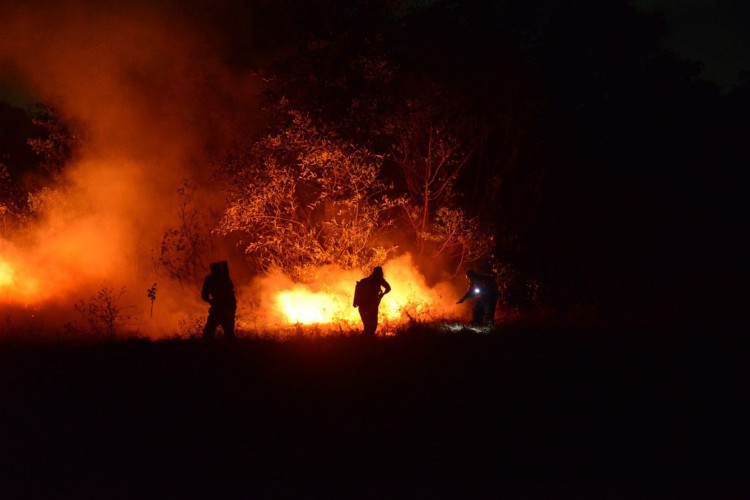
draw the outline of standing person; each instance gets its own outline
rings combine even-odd
[[[498,294],[498,288],[496,282],[491,276],[478,274],[472,270],[468,270],[466,274],[469,284],[468,290],[464,296],[460,298],[457,304],[460,304],[468,298],[474,297],[476,300],[473,311],[473,324],[477,325],[481,325],[485,324],[491,327],[494,323],[494,318],[495,310]]]
[[[221,325],[225,338],[235,338],[235,324],[236,302],[234,286],[229,276],[228,265],[226,261],[210,263],[211,273],[206,276],[202,288],[201,295],[202,299],[210,304],[209,313],[203,333],[204,339],[214,339],[217,326]]]
[[[384,279],[382,267],[376,266],[371,275],[357,282],[354,297],[353,306],[359,308],[359,312],[363,325],[363,335],[370,336],[374,336],[377,328],[378,320],[378,310],[379,304],[383,296],[391,291],[391,287],[388,282]]]

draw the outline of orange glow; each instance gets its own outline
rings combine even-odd
[[[293,290],[280,292],[277,296],[277,305],[286,317],[289,323],[299,323],[304,325],[329,323],[339,320],[355,320],[355,312],[346,309],[345,297],[323,292],[316,293],[301,289]]]
[[[49,301],[71,305],[90,294],[105,281],[133,292],[126,305],[141,305],[141,289],[159,279],[149,265],[166,228],[175,225],[175,192],[185,179],[205,175],[205,163],[252,120],[257,86],[253,77],[237,75],[220,64],[206,39],[175,16],[144,4],[138,7],[110,3],[50,2],[44,10],[21,2],[0,12],[0,59],[12,69],[12,78],[29,94],[28,99],[54,107],[59,120],[81,138],[55,184],[33,194],[33,216],[21,226],[4,225],[0,244],[0,304],[38,304]],[[167,283],[160,284],[160,319],[166,315]],[[181,303],[173,309],[181,313],[190,308]]]
[[[268,289],[276,285],[276,289],[270,292],[273,299],[273,309],[281,323],[309,325],[343,324],[357,328],[360,322],[358,310],[352,306],[354,288],[356,281],[365,277],[362,273],[355,271],[344,271],[331,266],[319,270],[319,277],[315,282],[303,285],[286,281],[278,274],[262,281],[262,287]],[[398,324],[407,321],[411,318],[424,320],[454,316],[457,312],[452,306],[456,292],[448,285],[442,284],[432,288],[427,285],[424,278],[417,270],[408,254],[386,262],[383,266],[386,280],[392,287],[391,292],[383,297],[379,310],[380,321]]]
[[[0,304],[41,305],[48,301],[72,312],[74,303],[91,295],[105,281],[129,291],[123,302],[130,316],[146,318],[139,333],[154,336],[174,333],[178,319],[206,318],[207,305],[200,301],[200,290],[184,288],[182,283],[171,283],[153,268],[153,255],[159,248],[165,228],[176,225],[175,191],[186,177],[206,181],[206,166],[237,137],[237,131],[252,130],[261,115],[255,112],[260,81],[252,75],[242,76],[221,64],[207,40],[169,13],[143,5],[137,9],[115,3],[80,5],[74,2],[59,2],[59,8],[41,10],[20,5],[0,14],[0,31],[5,35],[0,46],[0,59],[7,59],[37,101],[52,104],[62,122],[82,131],[84,139],[59,178],[59,184],[48,188],[36,198],[34,218],[21,229],[4,232],[0,240]],[[351,306],[355,283],[366,274],[330,266],[320,269],[318,279],[303,286],[276,272],[252,283],[235,283],[251,293],[239,298],[246,315],[238,314],[238,325],[248,329],[300,324],[345,324],[360,327],[359,311]],[[425,320],[458,314],[454,305],[457,292],[448,285],[428,286],[408,255],[383,263],[386,278],[393,288],[380,305],[381,320],[397,323],[411,318]],[[145,290],[158,280],[159,293],[152,319]]]
[[[17,263],[12,262],[4,256],[0,255],[0,303],[28,303],[30,299],[39,295],[40,289],[38,280],[26,273],[19,267]]]
[[[0,260],[0,287],[4,287],[9,286],[13,284],[13,270],[9,263]]]

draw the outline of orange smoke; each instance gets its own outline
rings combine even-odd
[[[83,133],[82,148],[66,167],[58,185],[50,187],[37,212],[38,219],[20,233],[0,237],[0,304],[37,304],[52,300],[73,304],[105,280],[128,288],[127,305],[138,304],[150,318],[145,290],[156,281],[160,283],[154,318],[169,320],[188,311],[204,317],[208,307],[199,301],[199,289],[182,289],[182,284],[168,283],[154,271],[152,253],[159,248],[164,229],[175,225],[175,191],[186,177],[197,177],[199,182],[209,179],[207,164],[234,139],[246,133],[256,118],[258,84],[254,77],[224,66],[212,43],[186,20],[146,3],[92,1],[44,2],[44,9],[24,5],[0,10],[0,68],[10,67],[34,98],[55,108],[62,122],[75,124]],[[246,287],[260,295],[239,319],[239,326],[307,324],[348,324],[359,328],[358,310],[352,307],[353,286],[365,274],[329,266],[321,269],[316,281],[301,286],[277,272]],[[456,291],[446,284],[430,287],[407,254],[382,265],[393,291],[383,298],[380,308],[381,322],[398,323],[412,319],[425,320],[455,315]]]
[[[167,285],[154,271],[152,255],[160,246],[164,229],[175,225],[175,192],[186,178],[207,179],[209,160],[239,132],[245,132],[256,118],[256,85],[252,77],[225,68],[213,43],[184,16],[147,3],[110,2],[106,1],[13,2],[0,8],[0,69],[11,74],[28,99],[54,108],[59,119],[82,136],[81,144],[55,185],[45,190],[35,203],[35,218],[20,230],[4,232],[0,240],[0,304],[37,304],[48,301],[75,302],[105,280],[134,292],[127,303],[149,306],[142,291],[156,281],[160,281],[159,307],[164,308],[167,303],[181,304],[188,294],[166,297]]]

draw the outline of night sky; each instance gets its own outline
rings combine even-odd
[[[739,74],[750,69],[750,3],[740,0],[634,0],[635,5],[645,10],[653,10],[663,13],[670,33],[667,45],[683,57],[703,63],[703,76],[726,89],[739,82]]]
[[[724,91],[741,82],[740,73],[750,70],[750,2],[739,0],[632,0],[634,5],[646,11],[655,11],[662,14],[668,27],[669,37],[665,40],[666,46],[684,58],[702,63],[702,76],[708,80],[717,83]],[[6,75],[0,75],[0,99],[13,103],[22,103],[26,97],[13,80]],[[235,24],[246,19],[234,19],[226,21]],[[264,45],[256,40],[251,43]],[[229,8],[233,12],[237,11],[233,8]]]

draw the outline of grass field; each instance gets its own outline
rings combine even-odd
[[[137,340],[76,346],[3,344],[0,348],[1,443],[0,488],[2,498],[677,498],[740,498],[746,451],[739,446],[739,403],[744,385],[739,352],[710,332],[678,329],[635,329],[514,326],[483,334],[466,331],[443,333],[432,327],[398,336],[372,339],[344,336],[278,341],[255,339],[208,343],[186,340],[155,342]]]

